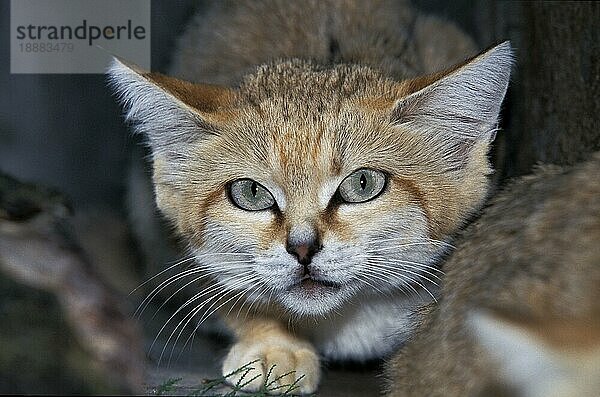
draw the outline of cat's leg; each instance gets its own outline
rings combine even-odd
[[[255,362],[248,367],[252,370],[244,370],[228,377],[228,381],[232,384],[244,385],[243,390],[254,391],[258,390],[266,383],[271,391],[276,394],[283,393],[289,388],[285,385],[295,385],[294,393],[306,394],[315,392],[319,383],[320,373],[320,365],[318,356],[313,346],[308,342],[300,339],[289,332],[277,320],[262,318],[255,318],[242,321],[236,319],[227,321],[237,335],[237,341],[231,348],[224,361],[222,369],[224,376],[228,375],[250,363]]]

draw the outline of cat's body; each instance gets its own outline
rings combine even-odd
[[[593,159],[574,168],[565,170],[555,167],[546,167],[513,183],[493,199],[483,215],[466,230],[454,254],[444,265],[445,277],[439,305],[430,313],[416,335],[390,363],[388,374],[390,381],[390,396],[489,396],[493,395],[539,397],[544,396],[579,397],[597,395],[600,391],[600,232],[600,152]]]
[[[449,239],[486,198],[490,169],[487,156],[510,73],[511,51],[507,42],[446,72],[420,77],[472,55],[472,42],[452,25],[416,13],[407,3],[395,1],[264,1],[256,2],[217,2],[207,13],[196,18],[180,42],[172,74],[201,84],[193,84],[115,63],[109,74],[138,131],[145,134],[152,152],[155,192],[158,206],[188,244],[195,266],[184,274],[193,282],[212,281],[181,309],[201,316],[220,310],[238,338],[222,365],[225,374],[259,358],[258,377],[247,388],[258,388],[272,364],[277,364],[274,375],[296,371],[280,381],[284,383],[302,375],[300,391],[314,392],[319,379],[319,355],[335,360],[369,360],[389,353],[413,331],[419,308],[434,298],[438,261],[448,250]],[[203,83],[229,84],[230,88]]]

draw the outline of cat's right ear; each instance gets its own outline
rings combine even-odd
[[[147,72],[115,58],[107,73],[109,82],[125,110],[126,119],[133,124],[135,131],[144,135],[154,155],[166,152],[176,152],[178,145],[194,142],[219,133],[219,126],[229,117],[235,97],[235,92],[229,88],[213,85],[191,83],[157,73]]]
[[[392,123],[428,137],[433,144],[442,145],[445,154],[454,164],[463,165],[468,162],[473,148],[488,145],[495,137],[501,105],[508,87],[513,59],[513,53],[509,42],[504,42],[469,60],[445,71],[403,82],[400,87],[407,95],[396,102],[391,117]]]

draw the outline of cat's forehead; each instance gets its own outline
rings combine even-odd
[[[337,185],[341,179],[355,169],[369,165],[369,153],[378,148],[391,146],[381,141],[390,138],[377,129],[387,127],[388,119],[382,109],[373,109],[363,103],[365,99],[386,99],[391,107],[395,98],[393,83],[380,77],[378,73],[368,68],[348,65],[325,67],[302,61],[289,61],[260,67],[254,74],[247,76],[240,88],[240,111],[224,136],[226,146],[236,148],[234,162],[240,177],[256,179],[265,184],[272,183],[288,194],[319,194],[330,185]]]
[[[384,78],[379,72],[364,66],[346,64],[325,66],[316,64],[309,61],[291,60],[259,66],[255,72],[245,76],[239,88],[240,96],[242,100],[256,105],[278,100],[287,101],[291,105],[324,101],[332,106],[336,106],[339,101],[347,100],[363,96],[381,96],[396,95],[397,85],[394,81]]]
[[[398,84],[384,78],[377,72],[369,68],[355,65],[341,65],[326,67],[305,61],[294,60],[268,65],[263,65],[254,73],[247,76],[239,89],[240,111],[233,130],[236,135],[242,130],[251,130],[242,135],[259,149],[267,147],[280,154],[283,164],[299,157],[306,161],[317,161],[320,154],[337,161],[339,156],[334,156],[335,152],[351,150],[348,146],[353,139],[361,140],[360,131],[371,130],[379,123],[386,125],[389,116],[388,112],[398,96]],[[369,140],[377,140],[377,135],[370,134]],[[388,108],[382,107],[383,102]]]
[[[284,117],[273,105],[268,115],[255,112],[249,112],[243,116],[224,138],[230,141],[229,145],[238,147],[236,158],[231,160],[236,161],[239,173],[248,173],[247,177],[276,185],[289,194],[296,192],[309,192],[344,173],[346,167],[351,167],[344,156],[345,152],[341,145],[343,139],[340,134],[340,121],[335,117],[321,114],[317,117],[299,115],[296,111],[288,117]]]

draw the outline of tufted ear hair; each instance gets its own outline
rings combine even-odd
[[[219,125],[225,121],[230,114],[235,97],[235,92],[229,88],[213,85],[191,83],[157,73],[147,72],[115,58],[107,73],[109,82],[125,110],[127,120],[133,124],[135,131],[144,135],[155,156],[165,152],[177,151],[177,146],[206,138],[219,132]]]
[[[395,102],[391,117],[392,123],[418,133],[427,134],[435,139],[447,141],[447,145],[456,151],[455,156],[466,156],[470,147],[477,143],[493,141],[497,127],[502,102],[508,86],[513,59],[511,44],[507,41],[496,46],[465,62],[443,72],[407,81],[400,84],[400,91],[409,93]],[[455,161],[461,162],[465,159],[455,158]]]

